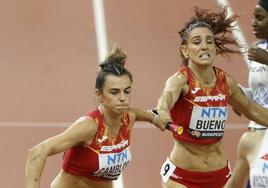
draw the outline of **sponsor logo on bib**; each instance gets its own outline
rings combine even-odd
[[[107,178],[113,180],[113,179],[117,179],[122,172],[127,166],[130,162],[131,161],[131,157],[130,148],[128,147],[121,152],[104,154],[99,154],[99,170],[93,174],[95,175],[95,176]]]
[[[204,107],[194,106],[193,108],[189,129],[190,133],[193,137],[200,138],[213,138],[222,137],[224,132],[225,124],[227,117],[227,107]]]

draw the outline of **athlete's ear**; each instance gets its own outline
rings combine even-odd
[[[98,89],[96,89],[95,92],[96,97],[100,103],[101,101],[102,103],[102,94],[100,90]]]
[[[188,49],[186,45],[182,45],[180,49],[180,52],[183,54],[184,58],[189,59]]]

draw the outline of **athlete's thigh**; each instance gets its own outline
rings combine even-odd
[[[173,181],[169,179],[167,182],[168,183],[163,183],[162,181],[162,188],[188,188],[186,186],[179,183]]]

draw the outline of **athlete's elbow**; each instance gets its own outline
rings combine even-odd
[[[41,143],[33,147],[28,150],[28,162],[32,162],[41,158],[46,158],[49,154],[51,149],[48,149],[50,148],[45,145],[47,144]]]
[[[255,111],[253,111],[247,115],[246,116],[247,118],[253,121],[266,127],[268,127],[268,118],[267,118],[268,116],[264,116],[261,114]]]

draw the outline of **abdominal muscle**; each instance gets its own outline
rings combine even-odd
[[[170,158],[174,165],[183,169],[189,170],[191,171],[208,172],[218,170],[226,166],[227,164],[227,158],[223,148],[223,145],[221,141],[213,144],[205,145],[201,145],[189,143],[188,142],[178,141],[175,140],[175,143],[172,151],[170,155]]]
[[[74,175],[67,173],[62,170],[61,171],[56,177],[51,184],[51,187],[49,188],[112,188],[112,181],[97,181],[91,180],[85,177]]]

